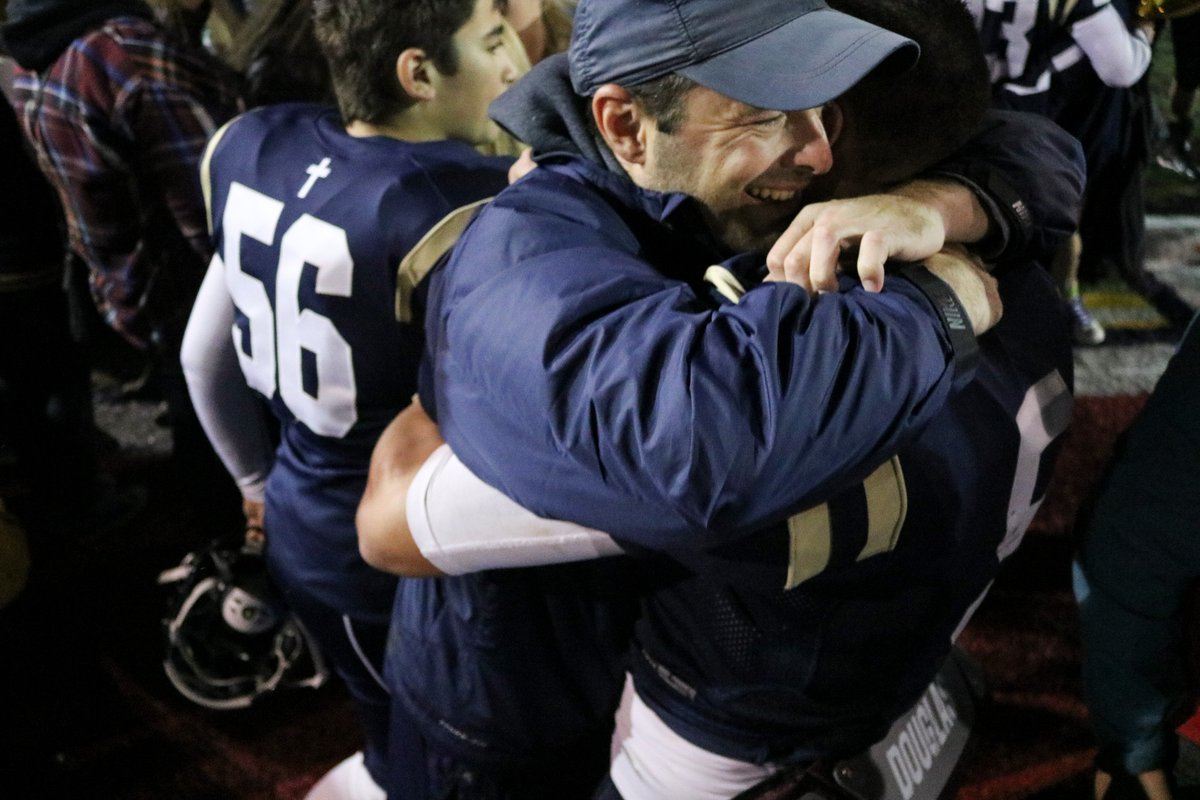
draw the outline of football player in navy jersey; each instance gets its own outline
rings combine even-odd
[[[1134,27],[1122,15],[1121,0],[1077,0],[968,0],[989,62],[997,106],[1046,115],[1082,142],[1087,161],[1089,184],[1080,226],[1082,232],[1067,242],[1052,266],[1073,317],[1073,334],[1080,345],[1102,344],[1106,335],[1103,327],[1083,305],[1078,278],[1080,265],[1110,257],[1137,288],[1147,290],[1155,284],[1140,281],[1144,221],[1140,195],[1141,173],[1145,143],[1137,118],[1141,101],[1132,90],[1150,66],[1154,25],[1142,19]],[[1121,213],[1125,201],[1131,202],[1136,210]]]
[[[980,340],[982,361],[973,379],[916,439],[878,463],[846,465],[863,476],[818,504],[732,544],[706,551],[681,547],[690,530],[679,531],[669,558],[643,561],[654,578],[638,624],[632,672],[637,686],[633,733],[614,766],[614,780],[627,799],[731,797],[769,775],[779,764],[847,754],[871,744],[924,689],[949,650],[952,637],[995,573],[999,560],[1016,546],[1043,494],[1053,448],[1070,412],[1070,356],[1065,324],[1052,288],[1039,268],[1024,260],[999,278],[1009,318]],[[617,536],[620,546],[599,532],[525,514],[442,450],[415,474],[410,464],[372,472],[384,482],[368,491],[363,510],[390,478],[392,498],[410,478],[408,514],[413,542],[391,565],[414,574],[462,573],[641,551],[650,536]],[[848,101],[847,132],[859,155],[880,148],[880,129],[854,125],[855,110],[913,112],[911,138],[889,150],[895,172],[871,175],[835,169],[843,190],[876,191],[937,159],[945,114],[981,113],[988,91],[978,57],[949,69],[936,60],[902,87],[877,84]],[[447,599],[466,586],[476,589],[475,617],[467,616],[469,589],[454,612],[482,638],[513,624],[502,609],[490,617],[482,602],[522,584],[537,592],[531,571],[490,573],[474,584],[447,579]],[[708,269],[709,309],[730,308],[744,297],[753,303],[761,273]],[[399,422],[380,443],[419,453],[437,439],[431,427]],[[595,484],[597,513],[607,513],[632,529],[639,523],[611,501],[622,478],[604,476]],[[970,51],[975,35],[956,0],[933,16],[959,13],[950,40]],[[536,476],[545,489],[533,502],[544,509],[564,487],[565,471]],[[885,5],[912,27],[916,2],[866,5],[851,12],[869,19]],[[957,103],[914,109],[913,102],[928,100],[929,85],[955,86]],[[512,658],[543,680],[547,654],[521,649]],[[464,733],[480,739],[511,724],[457,716],[482,725]],[[521,471],[522,459],[500,452],[482,455],[510,472]],[[565,650],[567,623],[542,642],[543,651]],[[628,414],[649,426],[639,395],[630,394]],[[567,665],[581,685],[594,664],[581,659]],[[496,669],[504,639],[492,642],[483,654]],[[650,475],[642,491],[630,489],[631,508],[653,492]],[[842,279],[842,292],[862,295],[851,279]],[[867,394],[847,402],[873,404],[883,399]],[[820,382],[819,363],[802,366]],[[662,519],[644,518],[644,530],[662,525]],[[584,393],[580,402],[600,403],[596,394]],[[845,455],[821,449],[831,463]],[[456,358],[453,344],[438,357]],[[463,635],[462,650],[479,644]],[[421,700],[436,709],[437,697]],[[671,368],[665,352],[660,369]]]
[[[312,797],[381,797],[388,782],[389,696],[381,671],[396,579],[366,566],[358,551],[353,516],[366,481],[369,455],[382,429],[413,396],[423,332],[395,315],[420,277],[403,259],[450,211],[495,194],[505,186],[509,160],[483,157],[473,149],[496,134],[485,109],[515,78],[495,0],[316,0],[315,32],[331,70],[340,109],[294,104],[257,109],[230,122],[210,142],[202,172],[216,253],[189,323],[183,354],[189,385],[206,430],[243,493],[249,526],[265,532],[266,563],[290,606],[319,642],[357,702],[366,734],[366,749],[340,765],[314,788]],[[281,425],[280,445],[272,450],[258,400],[265,399]]]

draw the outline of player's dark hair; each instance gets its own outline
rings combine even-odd
[[[841,99],[849,123],[865,146],[855,148],[853,170],[885,184],[907,179],[954,153],[977,131],[990,102],[989,74],[973,20],[962,0],[828,0],[831,7],[912,39],[922,47],[918,64],[900,76],[869,76]]]
[[[345,121],[377,122],[416,103],[401,87],[396,74],[397,59],[404,50],[415,47],[424,50],[440,72],[453,76],[458,70],[457,54],[451,37],[471,18],[475,5],[474,0],[313,0],[314,28],[317,40],[329,64],[339,108]]]

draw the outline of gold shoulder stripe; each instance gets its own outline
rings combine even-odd
[[[395,315],[398,322],[407,323],[412,321],[411,297],[420,281],[430,272],[439,259],[455,245],[479,209],[492,199],[486,198],[453,211],[431,228],[403,259],[398,269],[395,305]]]
[[[720,265],[709,266],[704,275],[704,280],[713,286],[721,295],[735,304],[737,304],[746,291],[743,285],[731,271]]]
[[[789,518],[787,522],[790,540],[789,566],[784,590],[790,590],[825,570],[828,566],[831,555],[832,543],[831,517],[828,504],[822,504]]]
[[[867,541],[856,560],[860,561],[883,552],[889,552],[895,548],[907,514],[907,494],[904,473],[898,457],[894,457],[869,476],[863,485],[866,497],[868,516],[868,530]]]
[[[200,180],[205,207],[209,234],[213,232],[212,203],[211,165],[211,159],[216,148],[230,127],[239,118],[235,118],[227,122],[218,129],[207,143],[200,166]]]

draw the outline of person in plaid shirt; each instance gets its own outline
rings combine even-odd
[[[89,266],[93,295],[106,322],[139,349],[148,349],[173,328],[181,330],[211,254],[197,168],[208,138],[239,110],[231,77],[208,55],[168,38],[142,3],[128,2],[96,4],[67,0],[14,0],[4,32],[5,43],[19,65],[14,82],[14,104],[43,169],[60,195],[68,220],[71,248]]]
[[[179,367],[179,347],[186,320],[212,254],[198,168],[208,137],[239,111],[235,78],[207,53],[168,34],[145,4],[129,0],[11,0],[3,32],[4,44],[18,64],[13,87],[13,104],[42,169],[58,193],[67,218],[70,248],[87,266],[92,295],[105,322],[155,363],[175,436],[175,455],[197,484],[237,499],[198,426]],[[192,10],[200,8],[201,0],[177,0]],[[212,507],[211,495],[201,507]]]

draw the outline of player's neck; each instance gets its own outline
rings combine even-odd
[[[352,136],[361,138],[383,136],[409,142],[420,142],[437,141],[450,138],[445,130],[431,120],[428,115],[421,113],[423,109],[418,105],[379,121],[371,122],[356,120],[347,125],[346,130]]]

